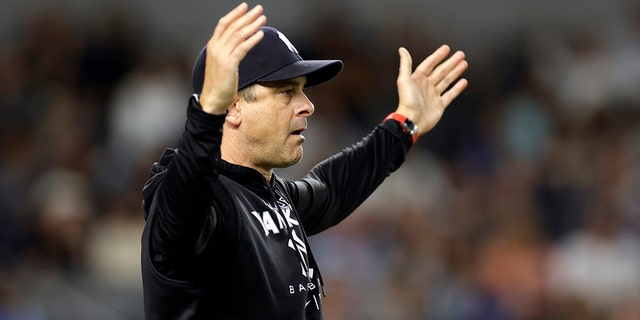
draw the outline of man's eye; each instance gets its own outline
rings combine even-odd
[[[293,89],[290,89],[282,91],[283,94],[287,96],[292,96],[294,92],[294,90]]]

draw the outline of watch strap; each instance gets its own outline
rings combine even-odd
[[[417,126],[409,119],[405,116],[401,114],[393,112],[388,115],[383,121],[384,122],[390,119],[397,121],[401,126],[404,132],[410,135],[412,139],[412,142],[414,145],[418,138]]]

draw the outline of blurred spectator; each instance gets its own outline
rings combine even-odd
[[[190,89],[183,80],[189,71],[183,67],[174,60],[150,55],[127,76],[115,89],[110,108],[107,136],[104,172],[103,181],[116,190],[121,189],[131,183],[132,169],[136,170],[143,163],[155,158],[162,147],[174,145],[181,133],[186,119],[186,112],[183,106],[190,95]]]
[[[640,299],[640,238],[634,233],[627,230],[621,222],[620,216],[611,202],[605,199],[596,199],[590,207],[584,226],[567,236],[555,249],[550,252],[549,265],[549,283],[553,296],[558,296],[560,301],[569,300],[581,301],[587,306],[589,313],[598,316],[605,316],[612,315],[615,311],[637,303]]]
[[[90,232],[90,221],[96,216],[87,179],[79,173],[65,169],[57,168],[46,172],[37,179],[30,191],[31,215],[34,237],[32,249],[20,267],[16,269],[8,282],[13,288],[15,297],[19,297],[18,306],[26,305],[26,319],[77,319],[117,319],[121,318],[102,302],[95,299],[90,288],[91,281],[85,277],[87,249],[87,238]],[[16,313],[16,317],[23,316]]]
[[[89,233],[89,225],[95,214],[94,208],[87,179],[79,173],[64,169],[58,168],[46,172],[36,180],[30,191],[29,202],[32,206],[30,212],[33,223],[36,249],[32,257],[34,264],[43,269],[51,268],[71,272],[84,270],[86,254],[86,240]]]

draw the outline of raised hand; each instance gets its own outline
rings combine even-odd
[[[442,62],[450,52],[450,48],[445,44],[435,51],[418,65],[413,72],[412,67],[412,57],[406,48],[399,48],[400,61],[399,74],[397,80],[399,103],[396,112],[401,114],[412,120],[418,127],[418,134],[421,135],[431,130],[437,123],[448,106],[467,86],[468,82],[465,78],[458,80],[452,87],[451,84],[467,69],[468,64],[462,51],[457,51],[446,60]]]
[[[241,61],[246,55],[263,37],[263,32],[258,29],[266,24],[266,18],[263,14],[263,7],[259,4],[249,11],[247,3],[242,3],[219,20],[207,45],[206,67],[202,91],[200,97],[200,103],[204,111],[213,114],[223,114],[229,106],[233,103],[237,93],[238,83],[238,67]]]

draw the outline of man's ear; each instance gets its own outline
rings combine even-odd
[[[229,106],[227,110],[226,121],[227,121],[234,126],[239,126],[241,122],[242,118],[241,117],[241,113],[238,103],[239,105],[239,100],[240,99],[236,98],[233,103]]]

